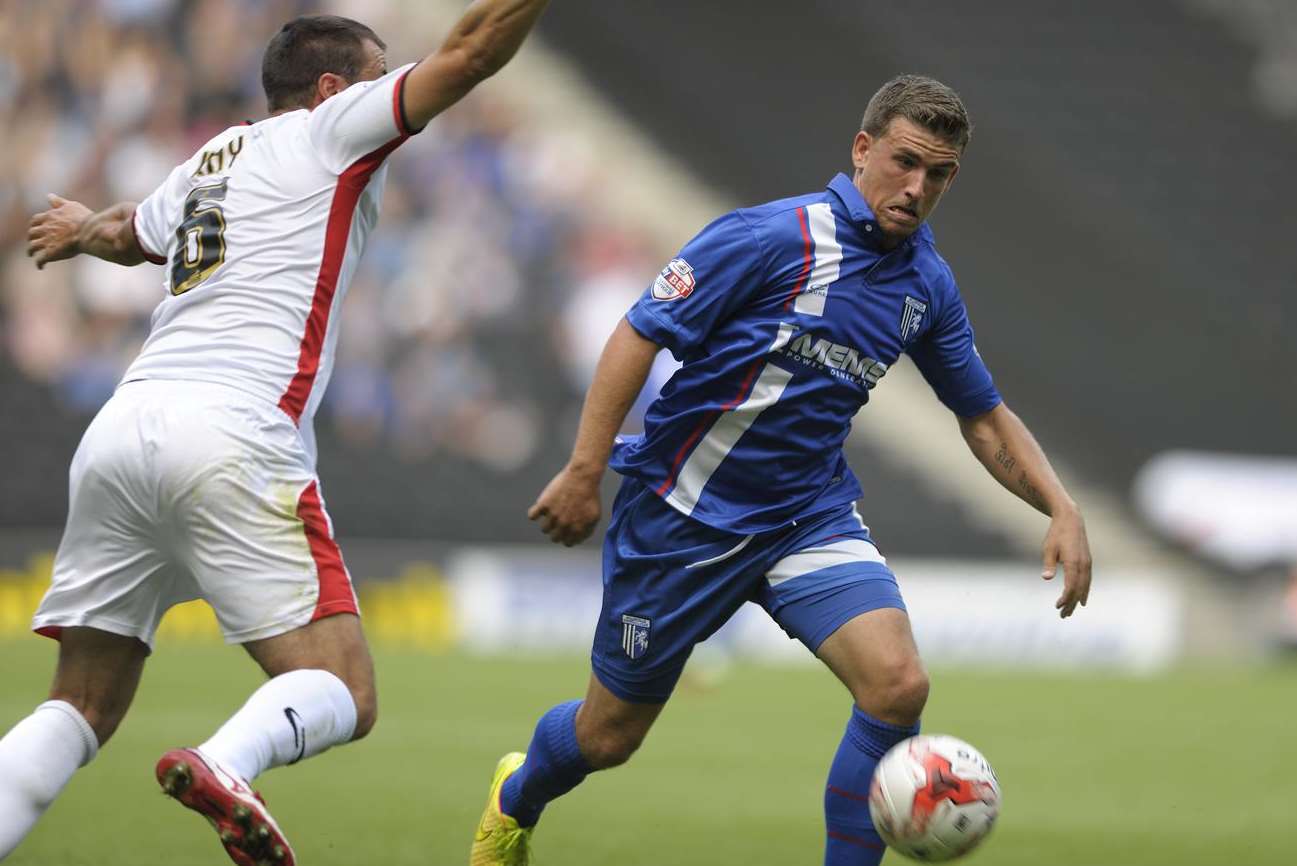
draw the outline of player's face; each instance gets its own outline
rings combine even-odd
[[[874,137],[863,131],[858,133],[853,144],[854,182],[873,213],[889,245],[894,245],[914,233],[933,211],[958,172],[960,152],[953,144],[936,134],[904,118],[897,117],[892,120],[881,136]]]

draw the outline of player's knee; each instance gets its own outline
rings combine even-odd
[[[101,712],[90,709],[82,712],[87,722],[95,733],[98,743],[102,748],[115,733],[124,717],[124,711],[113,709]]]
[[[852,691],[858,705],[866,711],[888,722],[905,725],[912,724],[920,718],[929,693],[929,679],[926,671],[918,657],[896,659],[881,667],[870,671],[870,675],[853,684]]]
[[[358,740],[366,736],[373,728],[377,720],[378,711],[376,690],[371,686],[359,688],[353,686],[351,690],[356,709],[356,722],[352,740]]]
[[[919,659],[915,658],[898,664],[889,670],[886,685],[883,691],[883,702],[891,716],[907,723],[917,721],[921,715],[929,694],[930,682],[926,671]]]
[[[55,688],[49,693],[49,699],[63,701],[74,707],[81,715],[94,732],[99,746],[105,745],[118,728],[130,703],[112,694],[92,695],[73,693]]]
[[[634,730],[605,727],[590,733],[580,741],[581,752],[591,766],[596,769],[606,769],[626,763],[643,742],[645,732]]]

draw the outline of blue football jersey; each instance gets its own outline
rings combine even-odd
[[[610,464],[618,473],[640,479],[679,511],[712,526],[746,534],[767,530],[858,499],[863,491],[841,452],[852,418],[903,351],[912,358],[943,404],[965,418],[991,410],[1001,401],[989,373],[976,351],[967,312],[948,264],[938,255],[926,224],[894,249],[885,251],[874,215],[850,179],[839,173],[823,192],[729,212],[706,227],[681,250],[628,312],[627,319],[640,335],[670,350],[682,365],[647,411],[643,435],[618,442]]]

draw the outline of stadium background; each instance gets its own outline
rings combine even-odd
[[[569,553],[538,546],[524,509],[567,454],[581,395],[604,337],[623,310],[686,237],[720,210],[816,188],[840,169],[868,94],[895,71],[933,73],[961,91],[977,126],[958,184],[933,221],[1000,387],[1042,440],[1087,511],[1097,566],[1092,606],[1061,626],[1034,574],[1043,521],[989,481],[907,364],[890,373],[848,445],[868,495],[860,507],[901,576],[936,686],[927,724],[977,742],[1001,771],[1009,801],[1002,828],[978,863],[1291,863],[1281,830],[1297,796],[1292,774],[1297,676],[1283,651],[1297,640],[1297,498],[1294,276],[1291,156],[1297,146],[1297,10],[1283,0],[1161,0],[1149,3],[1034,4],[687,2],[556,4],[515,63],[394,155],[382,220],[343,312],[340,360],[318,421],[322,483],[378,649],[385,719],[369,742],[266,780],[273,804],[311,862],[459,862],[493,757],[524,742],[536,712],[579,690],[599,579],[593,545]],[[66,502],[66,467],[81,432],[140,343],[159,291],[158,271],[77,260],[36,272],[22,253],[26,220],[52,190],[98,205],[145,196],[169,168],[230,122],[263,116],[259,54],[279,22],[318,3],[219,0],[7,0],[0,15],[0,437],[0,728],[27,712],[46,683],[54,648],[24,631],[46,581]],[[701,652],[682,695],[633,767],[592,782],[550,814],[540,840],[549,863],[815,862],[818,787],[846,707],[836,688],[759,616],[745,615]],[[211,617],[199,604],[172,611],[133,717],[12,862],[104,863],[122,825],[145,850],[129,862],[220,862],[189,823],[163,826],[146,768],[157,749],[201,737],[256,680],[249,664],[217,648]],[[433,47],[460,3],[383,1],[329,6],[369,22],[387,41],[393,66]],[[748,795],[717,797],[717,777]]]

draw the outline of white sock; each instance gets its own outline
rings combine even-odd
[[[266,770],[319,754],[334,745],[349,742],[355,730],[356,706],[349,690],[337,676],[324,670],[297,670],[273,678],[260,687],[248,700],[210,739],[198,747],[200,752],[213,759],[226,770],[249,782]]]
[[[26,836],[78,769],[88,763],[98,751],[98,742],[93,730],[77,709],[67,702],[54,700],[43,703],[30,715],[16,724],[0,741],[0,861],[9,855]]]

